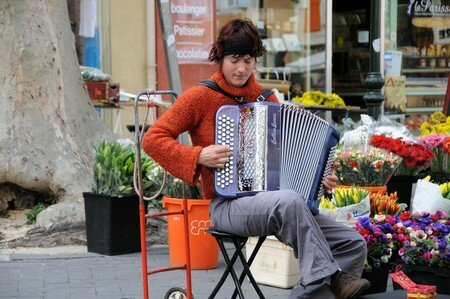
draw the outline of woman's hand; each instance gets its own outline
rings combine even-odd
[[[225,164],[229,161],[229,156],[231,156],[232,152],[228,146],[222,145],[210,145],[210,146],[203,148],[199,156],[198,164],[208,167],[215,168],[223,168]]]
[[[336,168],[340,165],[339,162],[334,162],[332,166],[332,168],[329,175],[324,179],[323,184],[326,190],[326,192],[330,194],[331,193],[333,188],[336,186],[338,179],[338,178],[335,173],[335,168]]]

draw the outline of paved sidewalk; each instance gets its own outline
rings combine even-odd
[[[65,299],[74,298],[78,299],[101,298],[109,299],[122,298],[142,298],[141,257],[140,253],[114,256],[106,256],[84,252],[74,253],[40,254],[19,253],[0,254],[0,298],[61,298]],[[210,270],[192,270],[193,294],[196,299],[208,298],[208,296],[218,281],[225,268],[224,262],[220,259],[218,268]],[[185,271],[170,271],[149,276],[149,297],[158,299],[163,298],[168,289],[176,286],[185,287]],[[168,265],[168,247],[151,247],[148,251],[148,261],[149,269]],[[282,289],[266,286],[260,286],[266,298],[287,298],[290,290]],[[230,298],[235,286],[229,277],[216,298]],[[243,287],[245,295],[249,298],[258,298],[249,282],[245,281]]]

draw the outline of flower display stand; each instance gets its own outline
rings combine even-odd
[[[378,268],[373,267],[371,271],[370,272],[365,270],[363,271],[362,278],[364,278],[371,282],[370,288],[363,294],[367,294],[382,293],[386,292],[388,279],[389,275],[389,265],[387,264],[380,264],[382,265]]]
[[[437,288],[437,294],[443,294],[450,295],[450,283],[449,285],[450,277],[450,269],[442,269],[434,268],[423,266],[417,266],[402,264],[402,269],[404,272],[411,280],[417,284],[431,285],[435,285]],[[394,282],[392,287],[395,289],[399,289],[402,287]]]

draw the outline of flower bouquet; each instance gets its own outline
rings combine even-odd
[[[431,213],[438,212],[436,211],[440,210],[450,214],[450,181],[447,181],[441,184],[438,184],[432,181],[431,180],[431,176],[428,176],[423,179],[419,179],[417,183],[412,204],[412,212],[421,212],[425,211]]]
[[[412,214],[410,218],[403,220],[397,228],[397,235],[404,235],[398,253],[401,259],[402,269],[414,282],[429,285],[436,285],[438,293],[445,294],[450,294],[450,286],[448,282],[450,278],[450,221],[444,212],[438,211],[433,214],[425,212]]]
[[[321,91],[308,91],[303,93],[302,97],[297,96],[293,98],[291,102],[306,105],[322,105],[327,106],[332,108],[337,107],[344,107],[345,103],[343,99],[338,95],[334,93],[325,93]]]
[[[441,111],[435,111],[430,117],[428,121],[424,121],[421,125],[420,128],[421,135],[426,135],[440,133],[446,133],[450,132],[450,116],[445,116],[443,112]]]
[[[438,268],[447,270],[450,269],[450,222],[445,213],[446,212],[438,211],[432,214],[426,212],[418,213],[414,213],[409,220],[403,221],[403,227],[401,231],[408,238],[403,241],[399,253],[403,264],[421,266],[425,266],[433,268]]]
[[[320,204],[320,207],[329,209],[333,210],[337,208],[341,208],[347,206],[360,203],[362,200],[366,199],[370,192],[356,187],[346,188],[342,188],[338,187],[333,189],[332,194],[332,198],[330,199],[323,197]]]
[[[386,184],[402,161],[402,158],[392,153],[383,151],[376,148],[370,147],[367,149],[353,149],[355,148],[340,149],[336,150],[336,156],[335,161],[339,162],[339,166],[335,170],[339,180],[340,184],[346,185],[369,186],[382,186]]]
[[[329,199],[322,197],[320,204],[320,213],[341,223],[350,227],[354,227],[354,222],[357,217],[366,216],[370,215],[370,206],[369,191],[353,186],[351,187],[337,187],[333,189],[331,199]]]
[[[365,264],[365,270],[370,271],[374,268],[380,268],[384,264],[388,264],[393,256],[393,253],[400,244],[395,229],[395,224],[401,221],[397,216],[387,215],[376,215],[373,217],[362,217],[358,218],[354,228],[364,237],[367,247],[367,256]]]
[[[397,170],[395,174],[410,175],[414,175],[423,170],[429,167],[433,159],[433,153],[422,145],[411,141],[405,141],[402,137],[394,138],[384,135],[375,135],[377,134],[371,136],[369,144],[377,148],[382,149],[399,156],[403,158],[402,163]]]
[[[406,204],[401,204],[397,202],[398,197],[396,192],[388,194],[374,193],[373,192],[370,196],[371,216],[380,215],[399,215],[406,208]]]
[[[388,181],[394,173],[402,159],[398,156],[392,153],[387,152],[368,145],[373,129],[374,122],[368,115],[361,115],[361,120],[357,125],[355,129],[344,133],[340,141],[339,147],[336,151],[335,161],[339,162],[339,166],[335,170],[339,180],[339,184],[349,186],[353,185],[366,187],[371,186],[385,186]]]
[[[442,173],[450,173],[450,136],[440,133],[435,134],[431,134],[423,136],[419,139],[420,144],[421,144],[428,149],[433,152],[434,158],[431,165],[431,171]]]

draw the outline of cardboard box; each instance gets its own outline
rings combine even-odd
[[[300,278],[299,261],[294,257],[293,249],[277,240],[274,236],[269,236],[264,242],[258,252],[251,266],[251,271],[257,283],[268,285],[281,288],[290,288],[297,284]],[[246,247],[246,255],[248,260],[258,241],[258,237],[250,237],[247,242]]]
[[[118,104],[119,98],[120,84],[111,82],[85,82],[85,86],[92,101],[97,104],[111,105]]]

